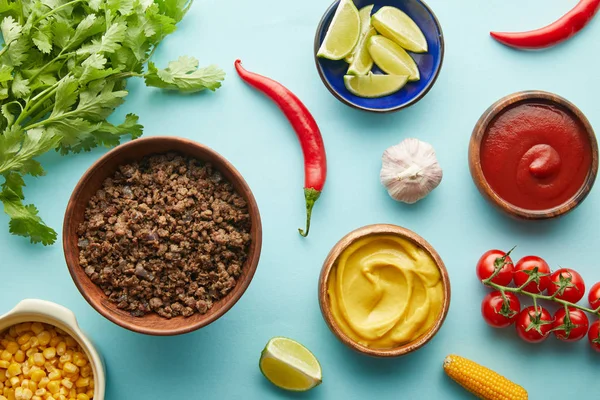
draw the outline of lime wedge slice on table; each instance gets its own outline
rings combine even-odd
[[[352,0],[341,0],[326,34],[322,44],[317,53],[317,56],[333,60],[340,60],[351,54],[358,42],[360,37],[361,28],[359,12]]]
[[[400,10],[394,7],[386,6],[381,8],[378,12],[373,15],[371,23],[380,34],[392,40],[405,49],[417,53],[422,53],[427,52],[428,48],[427,42],[425,36],[417,25],[410,17]]]
[[[401,47],[389,39],[380,35],[377,35],[370,38],[368,48],[370,55],[379,68],[385,72],[392,75],[409,75],[409,81],[418,81],[420,77],[418,66],[409,54]]]
[[[365,75],[372,69],[373,65],[373,60],[368,50],[369,41],[371,37],[375,36],[377,34],[375,29],[371,27],[367,33],[361,40],[357,46],[357,51],[354,52],[353,60],[350,65],[348,70],[348,74],[355,75]]]
[[[322,382],[322,373],[320,364],[314,355],[305,347],[299,343],[291,339],[282,337],[274,337],[268,342],[261,355],[259,366],[261,371],[266,378],[276,386],[282,389],[294,391],[307,391],[318,385]]]
[[[408,80],[408,76],[404,75],[375,75],[371,73],[364,75],[359,76],[349,75],[344,76],[344,82],[347,89],[352,93],[358,96],[368,98],[376,98],[386,96],[395,93],[405,86]]]
[[[357,45],[353,51],[350,55],[346,56],[344,60],[349,64],[351,64],[355,54],[357,53],[360,48],[362,43],[364,42],[364,38],[371,28],[372,28],[371,23],[371,13],[374,5],[369,5],[364,7],[359,10],[359,16],[361,23],[361,31],[359,41]]]

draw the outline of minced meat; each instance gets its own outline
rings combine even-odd
[[[85,212],[85,220],[78,228],[80,254],[79,259],[80,265],[91,279],[118,308],[129,311],[134,317],[153,312],[165,318],[206,313],[213,304],[231,291],[241,273],[249,251],[251,222],[246,202],[233,187],[212,165],[173,153],[146,157],[142,161],[120,166],[114,176],[105,180],[102,187],[91,199]]]

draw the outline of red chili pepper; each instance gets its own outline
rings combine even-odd
[[[490,35],[502,44],[519,49],[538,49],[550,47],[558,44],[570,38],[582,30],[600,9],[600,0],[580,0],[576,7],[570,11],[557,21],[543,28],[531,31],[510,33],[502,32],[491,32]]]
[[[308,236],[313,206],[319,197],[325,183],[327,170],[326,161],[326,155],[322,138],[318,125],[304,104],[290,91],[279,83],[269,78],[248,71],[243,68],[240,60],[235,60],[235,67],[240,77],[246,82],[263,93],[276,103],[288,119],[296,133],[300,142],[304,156],[305,176],[304,194],[305,194],[307,216],[306,225],[306,230],[299,229],[300,234],[304,237]]]

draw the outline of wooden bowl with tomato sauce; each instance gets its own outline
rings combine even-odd
[[[483,197],[499,209],[517,219],[536,220],[559,217],[575,209],[588,195],[595,181],[598,170],[598,144],[593,128],[581,110],[567,100],[555,94],[542,91],[523,91],[504,97],[487,109],[475,126],[470,140],[469,151],[469,167],[474,182]]]
[[[441,257],[427,241],[414,232],[399,226],[387,224],[374,224],[357,229],[344,236],[332,249],[324,262],[321,272],[318,287],[318,295],[321,312],[326,323],[333,334],[345,345],[356,352],[373,357],[388,358],[403,356],[413,352],[424,346],[437,334],[444,322],[448,312],[451,298],[451,289],[449,276]],[[378,236],[393,236],[407,241],[429,257],[439,272],[440,282],[442,293],[440,300],[440,311],[429,328],[424,333],[408,342],[392,347],[385,348],[371,347],[360,343],[349,335],[342,327],[334,315],[331,294],[329,290],[329,284],[338,267],[338,262],[347,249],[363,239]]]
[[[132,141],[121,145],[110,151],[93,164],[82,177],[73,192],[65,213],[63,231],[63,246],[66,262],[73,281],[83,296],[94,309],[110,321],[132,331],[149,335],[166,336],[184,334],[201,328],[213,322],[225,314],[242,296],[248,287],[256,271],[260,256],[262,241],[262,229],[259,209],[251,190],[242,176],[224,157],[206,146],[187,139],[174,137],[150,137]],[[212,307],[204,314],[196,313],[188,317],[179,316],[169,319],[164,318],[153,312],[140,317],[133,316],[127,311],[119,309],[115,303],[110,301],[101,288],[92,282],[79,263],[78,228],[83,221],[90,200],[102,186],[106,179],[113,176],[118,167],[131,162],[138,161],[149,155],[169,153],[173,152],[211,164],[229,181],[235,190],[247,203],[251,224],[250,235],[251,239],[245,263],[234,287],[227,295],[214,303]]]

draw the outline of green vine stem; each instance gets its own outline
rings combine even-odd
[[[552,295],[546,295],[528,292],[523,290],[527,285],[536,279],[535,274],[530,275],[525,283],[518,287],[510,287],[497,284],[491,281],[499,274],[506,262],[502,262],[500,265],[496,265],[494,273],[489,278],[482,280],[482,283],[487,286],[500,291],[503,296],[507,292],[513,293],[526,296],[532,298],[537,310],[537,300],[544,300],[558,303],[566,307],[571,308],[578,309],[594,315],[600,318],[600,307],[593,309],[574,303],[563,300],[556,297],[560,290],[559,290]],[[560,285],[564,285],[564,287],[568,287],[570,284],[570,279]]]

